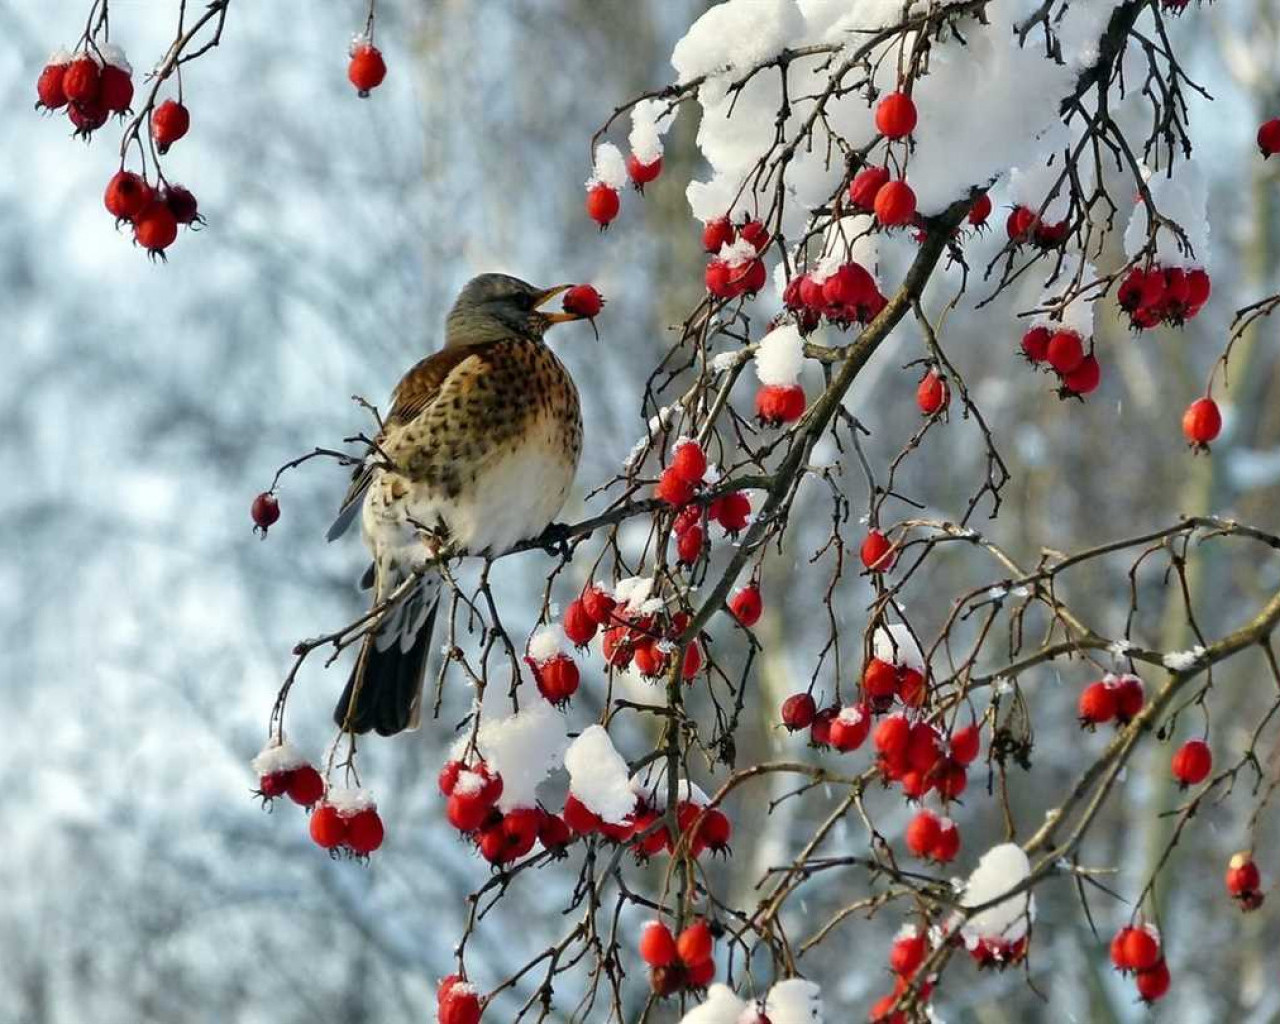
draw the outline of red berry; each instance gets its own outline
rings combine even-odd
[[[1222,417],[1217,403],[1210,396],[1195,400],[1183,414],[1182,427],[1184,435],[1192,445],[1198,448],[1207,448],[1210,443],[1218,437],[1222,426]]]
[[[673,467],[668,467],[663,471],[653,493],[655,497],[674,507],[678,508],[688,503],[694,497],[694,489],[692,485],[675,471]]]
[[[689,969],[711,960],[713,951],[713,937],[709,927],[705,920],[699,918],[683,930],[677,940],[677,951],[680,961]]]
[[[898,689],[898,674],[896,666],[877,658],[871,658],[864,667],[861,683],[862,691],[865,697],[874,704],[883,704],[886,708]]]
[[[807,402],[803,388],[798,385],[765,385],[758,390],[756,396],[756,414],[762,424],[775,427],[798,420],[804,413]]]
[[[132,221],[152,200],[152,189],[140,175],[122,169],[116,173],[109,182],[104,195],[104,203],[109,212],[119,220]]]
[[[565,292],[562,302],[562,307],[565,311],[586,318],[591,319],[599,314],[604,304],[604,300],[596,289],[588,284],[579,284],[573,286]]]
[[[263,492],[255,497],[251,506],[251,516],[255,525],[255,529],[265,535],[269,527],[275,523],[280,517],[279,503],[272,492]]]
[[[562,817],[565,823],[574,834],[581,835],[590,834],[598,831],[603,823],[601,818],[589,809],[575,796],[571,793],[566,798],[562,813]]]
[[[940,818],[939,823],[939,832],[938,837],[929,854],[929,859],[940,864],[946,864],[954,860],[958,853],[961,845],[961,839],[958,828],[950,818]]]
[[[1034,211],[1027,207],[1019,205],[1012,210],[1006,222],[1006,229],[1009,239],[1016,244],[1020,244],[1030,238],[1039,222],[1038,218]]]
[[[688,966],[685,974],[686,984],[688,988],[696,990],[707,988],[715,976],[715,963],[713,959],[709,958],[698,963]]]
[[[781,717],[782,723],[788,730],[792,732],[807,728],[813,723],[817,710],[815,701],[811,694],[804,692],[791,695],[783,703],[781,707]]]
[[[633,649],[633,663],[635,668],[642,677],[648,679],[655,679],[663,675],[668,663],[668,655],[655,643],[648,640],[634,644]]]
[[[44,67],[38,79],[37,86],[38,101],[36,106],[48,109],[57,109],[65,106],[68,102],[64,87],[64,80],[68,63],[50,63]]]
[[[1124,941],[1124,959],[1132,970],[1145,971],[1154,967],[1160,960],[1160,944],[1158,935],[1149,925],[1127,929]]]
[[[701,669],[703,661],[703,655],[701,645],[695,640],[686,647],[682,671],[683,678],[687,681],[691,681]]]
[[[967,765],[973,762],[980,752],[981,734],[977,724],[973,723],[954,732],[950,739],[950,755],[958,764]]]
[[[482,1009],[479,997],[471,986],[463,982],[452,985],[447,993],[440,993],[438,1007],[438,1024],[479,1024],[482,1014]]]
[[[346,843],[356,855],[366,856],[376,851],[382,844],[384,837],[384,825],[375,808],[367,808],[358,812],[347,821]]]
[[[912,725],[908,743],[907,758],[910,769],[930,776],[942,755],[938,734],[934,726],[924,721],[918,721]]]
[[[874,573],[886,572],[892,569],[898,555],[892,549],[892,544],[888,537],[879,530],[873,529],[867,535],[860,548],[860,558],[865,568]]]
[[[602,230],[608,226],[618,215],[620,208],[620,201],[617,191],[604,183],[598,183],[588,189],[586,200],[586,210],[590,218],[600,225]]]
[[[68,116],[76,131],[77,137],[87,137],[104,125],[110,113],[98,99],[87,101],[72,101],[68,107]]]
[[[895,180],[887,183],[877,193],[874,204],[875,215],[880,224],[886,227],[900,226],[910,223],[916,213],[916,198],[914,192],[905,181]]]
[[[331,805],[322,804],[312,812],[309,826],[310,836],[316,844],[326,849],[334,849],[347,840],[347,823]]]
[[[851,181],[848,192],[849,201],[855,207],[867,213],[873,211],[876,196],[879,191],[890,179],[890,171],[885,167],[872,166],[862,170]]]
[[[325,793],[325,783],[319,772],[311,765],[303,765],[290,772],[287,782],[287,793],[290,799],[297,804],[306,807],[314,806]]]
[[[926,693],[924,676],[918,670],[904,666],[899,666],[897,672],[897,694],[904,704],[913,707],[918,707],[923,703]]]
[[[1036,326],[1028,330],[1023,336],[1021,343],[1021,349],[1026,358],[1033,363],[1043,362],[1047,357],[1049,344],[1053,334],[1046,326]]]
[[[1275,118],[1265,122],[1259,127],[1257,135],[1257,142],[1262,155],[1267,158],[1280,151],[1280,118]]]
[[[163,155],[167,152],[171,145],[185,136],[190,128],[190,113],[184,105],[174,100],[166,100],[153,110],[151,117],[151,131],[159,152]]]
[[[100,78],[100,100],[107,110],[113,113],[124,113],[129,110],[134,94],[134,87],[131,76],[125,69],[108,63],[102,68]]]
[[[260,777],[258,793],[264,800],[271,800],[284,795],[287,791],[289,782],[294,771],[278,771]]]
[[[1139,970],[1135,979],[1137,990],[1143,1002],[1149,1004],[1161,999],[1167,992],[1171,983],[1170,974],[1166,963],[1162,957],[1154,966],[1147,970]]]
[[[514,808],[502,817],[502,828],[506,837],[511,859],[523,856],[530,851],[538,838],[543,820],[543,812],[537,807]]]
[[[707,459],[702,447],[695,441],[688,439],[678,442],[672,453],[670,467],[682,479],[692,485],[700,483],[707,470]]]
[[[981,226],[986,222],[992,211],[992,201],[988,193],[983,193],[974,203],[968,216],[969,223],[974,226]]]
[[[532,666],[537,687],[542,696],[552,704],[561,705],[568,701],[579,687],[580,675],[577,665],[568,655],[558,654],[541,663]]]
[[[1116,718],[1121,725],[1125,725],[1141,712],[1145,700],[1145,695],[1142,681],[1135,675],[1124,675],[1109,681],[1116,698]]]
[[[748,524],[751,508],[750,500],[744,492],[737,491],[725,494],[713,501],[708,511],[709,517],[718,521],[726,534],[735,535],[745,528]]]
[[[923,415],[932,416],[946,408],[949,402],[949,388],[945,379],[934,369],[929,369],[921,379],[917,387],[916,400],[918,407]]]
[[[889,964],[892,970],[898,975],[908,977],[915,973],[926,957],[928,947],[927,936],[918,928],[911,926],[903,929],[895,939],[890,949]]]
[[[544,811],[540,817],[537,837],[544,849],[555,852],[561,850],[571,842],[573,837],[571,832],[564,820],[558,816]]]
[[[860,706],[851,706],[842,709],[830,724],[829,745],[841,753],[854,751],[861,746],[869,734],[872,718],[870,711]]]
[[[164,202],[153,199],[134,219],[135,241],[153,254],[162,253],[177,237],[178,223],[173,213]],[[264,533],[267,527],[261,527]]]
[[[697,562],[705,546],[705,534],[701,525],[695,525],[677,534],[676,545],[678,562],[682,565],[692,565]]]
[[[587,645],[596,634],[598,626],[587,611],[582,599],[571,601],[564,614],[563,621],[563,628],[567,639],[576,646],[581,648]]]
[[[740,588],[731,598],[729,602],[729,609],[731,613],[740,624],[747,628],[754,626],[760,618],[762,613],[762,600],[758,586],[753,583]]]
[[[714,255],[718,254],[724,245],[730,244],[735,240],[736,234],[729,217],[725,216],[706,222],[702,238],[704,250]]]
[[[1076,368],[1063,376],[1062,381],[1063,390],[1073,395],[1082,396],[1092,393],[1100,385],[1100,365],[1093,353],[1085,356]]]
[[[1171,765],[1172,772],[1182,788],[1199,784],[1209,775],[1212,767],[1212,753],[1207,743],[1198,739],[1192,739],[1183,744],[1174,754]]]
[[[444,764],[439,773],[437,779],[438,787],[442,795],[447,796],[452,795],[460,773],[465,769],[465,765],[460,761],[456,760],[450,760]]]
[[[732,824],[728,817],[717,808],[710,808],[702,817],[697,836],[698,843],[715,853],[727,852],[732,834]]]
[[[196,197],[185,187],[175,184],[168,187],[163,194],[163,200],[173,214],[178,224],[183,225],[190,225],[200,219]]]
[[[1116,695],[1112,687],[1105,682],[1100,681],[1089,684],[1081,693],[1078,702],[1078,716],[1082,726],[1091,728],[1109,721],[1115,717],[1117,709]]]
[[[1211,280],[1206,271],[1201,268],[1194,268],[1187,273],[1188,299],[1188,305],[1193,309],[1198,309],[1209,299],[1211,292]]]
[[[599,586],[593,584],[584,591],[581,599],[583,607],[589,617],[598,625],[610,623],[616,604],[615,600],[606,590]]]
[[[1050,338],[1046,352],[1046,359],[1054,371],[1060,375],[1066,375],[1077,369],[1083,361],[1085,356],[1082,340],[1078,334],[1070,330],[1058,330]]]
[[[771,238],[765,225],[760,220],[749,220],[737,229],[737,237],[750,243],[758,252],[762,252],[767,248]]]
[[[910,723],[903,714],[895,714],[885,718],[876,726],[872,741],[884,762],[905,764],[911,731]]]
[[[1225,882],[1228,893],[1238,902],[1243,910],[1248,911],[1254,910],[1262,904],[1265,895],[1261,892],[1261,879],[1260,872],[1250,853],[1245,850],[1231,856],[1225,878]]]
[[[810,743],[817,747],[828,747],[830,743],[831,726],[841,709],[833,706],[821,710],[814,716],[810,729]]]
[[[662,171],[663,163],[661,155],[649,163],[643,162],[633,153],[628,156],[627,165],[628,174],[635,185],[640,189],[657,178]]]
[[[927,858],[940,838],[941,827],[938,817],[930,810],[920,810],[908,825],[905,834],[906,846],[916,857]]]
[[[678,955],[676,941],[668,927],[660,921],[652,920],[644,925],[641,932],[639,947],[640,956],[650,967],[668,967],[676,961]]]
[[[359,96],[366,97],[385,80],[387,69],[385,61],[380,51],[369,42],[362,42],[352,48],[347,71],[348,79],[357,90]]]
[[[95,104],[99,98],[101,86],[101,70],[97,62],[89,55],[82,55],[73,59],[65,68],[62,83],[63,94],[70,103]]]
[[[878,131],[889,139],[903,138],[912,132],[917,122],[917,113],[915,105],[910,96],[902,92],[894,92],[886,95],[880,100],[875,112],[875,122]]]
[[[1127,926],[1118,931],[1111,941],[1109,949],[1111,959],[1115,969],[1124,973],[1131,972],[1134,968],[1129,958],[1128,947],[1129,934],[1137,929]]]
[[[492,804],[484,799],[480,792],[471,792],[461,793],[455,790],[448,799],[446,806],[446,817],[450,824],[460,832],[471,833],[480,827],[488,816]]]

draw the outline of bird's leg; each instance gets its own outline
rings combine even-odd
[[[571,556],[569,545],[570,529],[568,524],[560,522],[551,522],[535,541],[550,555],[568,561]]]

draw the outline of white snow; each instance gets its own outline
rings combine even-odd
[[[376,808],[376,802],[371,791],[367,789],[355,787],[330,787],[325,796],[325,803],[333,807],[344,818],[351,817],[363,810]]]
[[[757,259],[760,254],[752,242],[743,238],[737,238],[733,242],[723,244],[717,256],[731,267],[740,267]]]
[[[1030,875],[1030,863],[1024,851],[1017,844],[1005,843],[991,848],[982,856],[967,882],[960,902],[963,907],[978,907],[996,899],[1021,883]],[[1024,892],[999,902],[971,918],[960,931],[968,944],[983,939],[1001,939],[1011,944],[1024,937],[1035,916],[1035,898],[1030,892]]]
[[[664,152],[663,136],[671,124],[671,118],[663,118],[665,107],[655,100],[649,99],[638,102],[631,112],[632,127],[627,140],[632,152],[640,162],[647,165],[661,158]]]
[[[712,359],[711,368],[717,374],[725,372],[735,367],[743,358],[743,353],[740,351],[731,351],[719,353]]]
[[[461,796],[469,796],[477,794],[484,788],[488,781],[485,776],[476,771],[464,770],[457,775],[452,793]]]
[[[1046,315],[1038,315],[1032,318],[1031,326],[1043,325],[1052,330],[1064,329],[1073,331],[1086,341],[1095,334],[1095,300],[1077,296],[1062,309],[1054,309],[1055,314],[1060,314],[1060,319],[1051,319]],[[1046,291],[1041,300],[1041,308],[1056,307],[1061,298],[1061,284],[1067,280],[1074,280],[1075,268],[1059,280],[1059,285]],[[1082,260],[1082,268],[1079,273],[1081,282],[1086,285],[1097,279],[1097,272],[1091,263]]]
[[[606,142],[597,146],[592,175],[586,183],[588,188],[598,184],[603,184],[619,191],[625,188],[629,179],[625,159],[617,146]]]
[[[108,43],[100,47],[101,55],[106,64],[114,66],[132,75],[133,69],[125,54],[123,48],[115,44]]]
[[[1163,657],[1162,661],[1165,667],[1173,671],[1185,671],[1195,666],[1205,654],[1205,647],[1196,644],[1191,650],[1171,652]]]
[[[529,639],[527,649],[528,656],[535,664],[540,666],[560,655],[568,655],[569,645],[561,624],[546,624],[538,628]]]
[[[665,762],[660,766],[655,762],[631,777],[629,784],[632,792],[644,801],[652,809],[662,811],[666,809],[668,792]],[[685,778],[679,778],[676,785],[678,802],[704,806],[709,802],[708,796],[702,789]]]
[[[765,1012],[771,1024],[823,1024],[823,1006],[820,987],[816,983],[800,978],[793,978],[776,983],[770,990],[766,999]]]
[[[536,806],[536,788],[549,773],[561,766],[568,743],[563,717],[546,701],[538,701],[519,713],[486,720],[477,732],[477,746],[486,763],[503,778],[504,789],[497,806],[503,812],[518,808]]]
[[[1154,202],[1161,214],[1177,223],[1185,232],[1194,253],[1181,252],[1176,239],[1167,228],[1160,229],[1156,250],[1156,260],[1163,267],[1207,267],[1210,255],[1209,248],[1210,231],[1207,213],[1207,184],[1198,164],[1181,161],[1173,177],[1162,171],[1151,175],[1147,183]],[[1148,216],[1144,206],[1139,199],[1124,236],[1125,253],[1132,257],[1141,251],[1148,241]]]
[[[636,794],[631,790],[628,766],[614,746],[606,730],[599,725],[592,725],[583,731],[569,746],[564,755],[564,764],[570,775],[570,792],[582,802],[584,806],[607,822],[620,823],[632,812],[636,802]]]
[[[63,47],[59,47],[51,53],[46,63],[48,66],[60,66],[70,63],[73,58],[73,54],[67,49]]]
[[[804,362],[804,341],[798,328],[792,324],[785,324],[770,331],[760,342],[755,358],[756,374],[761,383],[767,386],[786,386],[796,384]]]
[[[705,1001],[692,1009],[680,1018],[680,1024],[738,1024],[739,1020],[750,1006],[735,995],[733,991],[725,985],[717,983],[710,987]]]
[[[804,22],[793,0],[729,0],[713,7],[694,23],[686,34],[676,45],[671,58],[679,83],[687,82],[702,75],[717,73],[741,72],[775,57],[802,31]]]
[[[620,605],[625,606],[625,610],[634,614],[640,613],[642,608],[650,598],[654,584],[653,577],[637,577],[623,578],[615,585],[614,594],[614,600]]]
[[[860,706],[855,705],[850,705],[842,709],[836,719],[844,725],[851,726],[858,726],[866,717]]]
[[[287,742],[278,743],[272,740],[251,760],[251,770],[260,777],[290,771],[308,763],[307,759],[293,746]]]
[[[1127,658],[1128,654],[1133,648],[1133,645],[1129,640],[1121,639],[1109,644],[1108,651],[1116,660]]]
[[[873,656],[882,661],[895,665],[909,667],[923,674],[925,667],[924,658],[918,643],[905,624],[896,623],[877,628],[873,638]]]

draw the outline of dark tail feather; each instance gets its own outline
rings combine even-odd
[[[417,617],[412,606],[425,600],[431,601],[410,644],[405,648],[406,637],[395,636],[382,650],[379,644],[380,635],[371,634],[366,637],[346,685],[334,709],[334,720],[338,727],[362,734],[374,729],[379,735],[390,736],[418,726],[423,688],[431,638],[439,600],[438,593],[426,594],[420,592],[404,602],[404,613],[411,621]],[[393,623],[387,623],[383,629],[395,629]]]

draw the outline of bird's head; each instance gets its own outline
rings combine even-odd
[[[445,348],[482,344],[516,335],[539,340],[553,324],[581,319],[577,314],[565,312],[545,312],[541,307],[571,286],[566,284],[548,288],[539,288],[512,276],[492,273],[474,277],[462,289],[447,318]]]

